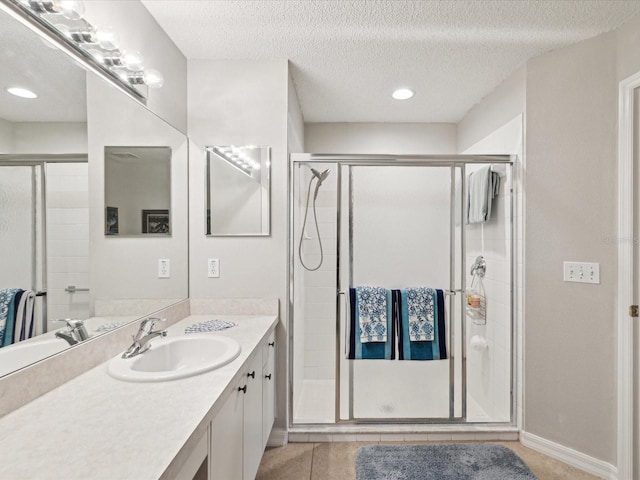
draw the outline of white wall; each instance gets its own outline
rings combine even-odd
[[[13,131],[14,127],[13,123],[4,119],[0,118],[0,153],[12,153],[14,149],[14,133]]]
[[[470,110],[458,124],[457,129],[457,150],[461,153],[499,153],[501,152],[479,151],[480,142],[487,137],[513,119],[523,114],[526,100],[526,67],[524,66],[514,72],[497,87]],[[466,151],[472,147],[476,148],[474,152]]]
[[[91,257],[90,272],[90,286],[93,299],[121,299],[142,298],[175,299],[188,297],[188,244],[187,141],[186,137],[142,106],[92,74],[87,75],[89,159]],[[104,146],[168,146],[172,149],[171,168],[172,189],[171,200],[172,236],[151,238],[139,237],[126,238],[104,235],[105,188],[104,183]],[[171,261],[170,278],[158,278],[158,259],[167,259]]]
[[[457,152],[455,124],[395,123],[306,123],[305,128],[305,149],[307,153],[379,154],[453,154]]]
[[[139,0],[120,1],[100,0],[85,1],[85,17],[94,25],[110,25],[118,33],[122,50],[138,50],[143,54],[146,67],[158,70],[163,74],[165,82],[161,89],[147,89],[147,105],[149,109],[183,132],[187,129],[186,99],[187,95],[186,60],[184,56]]]
[[[83,122],[18,122],[14,124],[14,148],[13,153],[36,154],[43,153],[41,154],[87,153],[87,124]]]
[[[287,257],[287,205],[288,97],[288,64],[285,60],[265,61],[231,61],[189,60],[188,65],[188,101],[190,150],[189,194],[190,214],[190,297],[196,298],[263,297],[280,299],[280,324],[277,330],[278,346],[278,426],[285,426],[286,378],[286,303],[288,284]],[[216,145],[252,145],[268,146],[272,147],[271,172],[271,235],[267,237],[205,237],[205,147]],[[207,278],[207,258],[218,258],[220,262],[220,278]]]
[[[529,432],[612,464],[616,463],[616,369],[615,314],[617,250],[615,244],[602,240],[616,231],[616,119],[617,91],[615,34],[610,33],[532,59],[527,65],[526,176],[526,244],[525,405],[525,430]],[[564,260],[600,262],[600,285],[562,282],[562,264]]]

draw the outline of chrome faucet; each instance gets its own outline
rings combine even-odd
[[[65,322],[68,328],[68,330],[55,332],[56,337],[67,341],[71,346],[86,340],[90,337],[82,320],[66,319],[56,319],[55,322]]]
[[[137,355],[145,352],[151,347],[150,340],[159,336],[163,337],[167,335],[167,330],[152,330],[156,322],[163,322],[167,319],[155,318],[147,318],[141,322],[138,332],[132,336],[133,342],[131,346],[122,354],[122,358],[131,358]]]

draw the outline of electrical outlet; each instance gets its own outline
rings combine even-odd
[[[170,278],[170,260],[168,259],[159,259],[158,262],[158,278]]]
[[[563,264],[563,269],[564,273],[563,277],[564,281],[569,282],[586,283],[599,284],[600,280],[599,263],[573,262],[565,262]]]
[[[219,278],[220,276],[220,270],[219,259],[208,259],[207,270],[209,279],[210,278]]]

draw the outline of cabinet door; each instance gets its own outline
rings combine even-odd
[[[275,332],[272,332],[267,343],[264,353],[267,362],[264,362],[263,373],[263,425],[262,429],[263,435],[263,449],[265,448],[272,429],[275,417]]]
[[[263,452],[262,441],[262,381],[261,377],[262,369],[262,359],[261,350],[257,349],[249,364],[245,378],[247,387],[246,393],[244,396],[244,438],[243,442],[244,448],[244,469],[243,476],[244,480],[254,480],[257,473]]]
[[[246,379],[242,377],[241,382],[237,384],[211,423],[211,436],[209,462],[210,467],[209,480],[239,480],[243,478],[243,425],[244,421],[243,406],[245,394],[242,389],[246,384]]]

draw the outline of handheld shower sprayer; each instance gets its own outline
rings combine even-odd
[[[324,258],[322,245],[316,213],[316,201],[320,186],[328,176],[330,172],[328,168],[321,172],[311,167],[312,176],[309,182],[304,218],[300,236],[298,253],[301,264],[307,271],[315,271],[319,269],[323,262]],[[311,188],[314,180],[316,180],[316,184],[313,199],[313,210],[314,220],[320,252],[320,260],[317,266],[313,267],[310,267],[305,264],[302,255],[302,246],[308,213]]]
[[[314,193],[314,202],[317,197],[320,185],[321,185],[328,176],[329,174],[329,170],[327,169],[322,172],[319,172],[313,168],[311,168],[311,171],[313,175],[317,180],[317,181]],[[314,204],[314,210],[315,208],[315,202]]]

